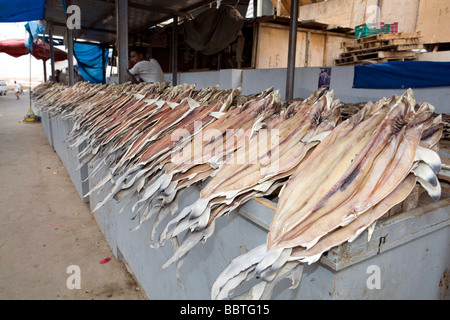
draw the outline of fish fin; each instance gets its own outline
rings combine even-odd
[[[177,261],[188,253],[195,245],[201,241],[206,231],[204,230],[205,231],[197,232],[187,233],[185,238],[180,246],[176,249],[175,254],[161,267],[164,269],[171,265],[173,263]]]
[[[141,100],[146,97],[145,96],[145,95],[137,93],[135,93],[134,96],[137,100]]]
[[[186,207],[179,213],[177,217],[176,217],[170,221],[168,223],[162,233],[160,234],[159,241],[157,244],[150,246],[153,248],[157,248],[163,245],[164,245],[168,238],[171,238],[178,224],[185,219],[187,215],[188,216],[192,209],[192,205],[187,207]],[[176,225],[173,228],[172,225]]]
[[[200,103],[196,101],[189,97],[188,96],[187,101],[189,105],[189,109],[192,110],[200,106]]]
[[[227,113],[225,112],[210,112],[209,115],[217,119],[218,119],[225,114]]]
[[[89,192],[84,195],[86,197],[90,196],[94,191],[102,188],[107,182],[111,181],[112,177],[112,174],[108,171],[104,178],[99,182],[98,182],[96,186],[89,191]]]
[[[423,179],[419,177],[417,177],[417,180],[426,191],[433,200],[435,202],[439,201],[439,200],[441,196],[441,187],[439,183],[436,187],[433,187],[433,186]]]
[[[156,99],[146,99],[143,101],[147,103],[147,105],[150,105],[156,102],[158,100]]]
[[[153,241],[156,233],[156,229],[157,229],[161,222],[169,213],[173,216],[173,213],[178,211],[178,205],[177,201],[174,201],[160,210],[157,214],[153,223],[151,235],[151,241]]]
[[[419,177],[425,181],[432,186],[436,188],[439,183],[438,178],[434,172],[428,164],[422,162],[418,162],[411,172],[412,171],[416,177]]]
[[[269,282],[273,280],[276,276],[279,271],[286,263],[290,257],[292,252],[292,248],[282,248],[281,251],[280,255],[278,257],[274,262],[270,264],[266,270],[262,272],[261,277],[261,279],[267,282]],[[256,269],[255,274],[257,277],[256,273]]]
[[[416,177],[417,180],[421,185],[427,192],[432,199],[436,202],[440,199],[441,195],[441,187],[439,182],[437,178],[434,173],[428,165],[423,163],[418,163],[416,167],[412,171]]]
[[[376,226],[377,221],[374,221],[368,228],[368,242],[370,242],[372,236]]]
[[[442,168],[442,164],[441,159],[438,153],[430,149],[426,148],[423,147],[419,145],[417,148],[415,155],[414,161],[420,161],[424,162],[429,165],[434,172],[436,174],[440,172]]]
[[[268,250],[266,254],[256,267],[254,272],[256,277],[256,278],[260,278],[262,271],[269,267],[276,262],[283,252],[284,248],[279,248],[281,249]]]
[[[216,280],[213,285],[211,291],[211,299],[223,299],[228,296],[229,292],[239,285],[245,278],[247,273],[255,269],[256,264],[260,262],[264,257],[267,251],[267,247],[265,243],[261,245],[244,254],[233,259],[230,263],[222,272]],[[234,288],[230,288],[226,285],[229,283],[233,283]],[[237,277],[240,281],[232,281]]]

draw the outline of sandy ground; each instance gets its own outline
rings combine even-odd
[[[80,300],[103,299],[145,299],[142,292],[122,262],[115,259],[87,204],[81,201],[60,159],[48,142],[41,123],[24,122],[23,120],[29,109],[29,99],[26,92],[17,100],[11,92],[6,96],[0,96],[0,299],[43,299]],[[101,264],[100,260],[111,258],[109,262]],[[79,283],[80,287],[69,289],[68,285],[73,286]]]

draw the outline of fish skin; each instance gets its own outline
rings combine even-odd
[[[373,162],[373,166],[367,177],[358,188],[357,192],[357,196],[349,196],[345,203],[321,217],[316,217],[316,220],[306,220],[304,224],[306,225],[297,238],[298,241],[302,241],[301,245],[308,248],[316,242],[324,235],[339,227],[341,224],[348,223],[352,216],[356,217],[361,213],[368,209],[377,203],[392,191],[397,185],[409,172],[413,163],[415,149],[414,147],[419,143],[422,130],[416,127],[412,130],[404,130],[390,141],[387,146]],[[408,139],[404,139],[407,134]]]
[[[382,216],[393,207],[404,200],[411,192],[416,184],[416,179],[411,173],[407,178],[402,181],[389,195],[374,206],[360,215],[360,216],[348,225],[338,229],[334,232],[327,235],[323,238],[311,248],[307,249],[299,246],[294,248],[291,256],[291,260],[297,260],[303,263],[311,264],[319,260],[323,253],[351,239],[360,234],[370,226],[374,222]]]
[[[389,111],[385,118],[365,143],[362,149],[358,151],[358,155],[349,162],[349,166],[345,170],[345,174],[337,180],[331,184],[322,185],[314,195],[307,200],[310,205],[301,208],[301,214],[297,213],[295,216],[285,221],[285,225],[290,227],[285,227],[280,236],[271,238],[270,246],[280,247],[311,246],[319,235],[307,241],[303,242],[298,235],[302,233],[302,229],[307,225],[332,210],[348,199],[348,195],[356,192],[361,182],[370,170],[370,166],[386,145],[395,135],[399,133],[398,118],[407,125],[416,125],[412,128],[420,128],[416,134],[416,146],[423,130],[423,124],[420,123],[419,119],[430,119],[430,114],[426,112],[416,113],[413,108],[415,103],[411,105],[411,98],[407,91]],[[398,181],[407,174],[404,170]],[[283,206],[279,206],[277,210],[283,210]],[[340,162],[345,164],[345,158]],[[360,143],[365,141],[361,138]],[[279,229],[274,231],[280,233]],[[394,182],[393,186],[399,183]],[[408,166],[406,170],[411,169]]]
[[[291,263],[300,267],[304,263],[315,263],[323,253],[340,244],[354,240],[365,230],[373,227],[377,220],[391,208],[406,198],[420,179],[430,185],[436,184],[432,168],[439,169],[439,160],[429,152],[422,152],[419,144],[425,141],[431,147],[435,145],[435,140],[439,133],[434,126],[439,122],[435,118],[432,122],[432,109],[426,104],[414,110],[415,103],[412,92],[408,90],[402,97],[394,97],[390,100],[385,99],[375,104],[369,104],[356,115],[342,123],[325,138],[291,176],[280,193],[277,212],[272,221],[267,240],[267,251],[260,254],[259,261],[266,261],[261,268],[266,267],[275,259],[266,260],[272,255],[277,256],[281,250],[288,250],[292,248],[284,265]],[[277,213],[281,212],[280,204],[285,206],[292,197],[288,191],[299,191],[292,182],[296,178],[311,189],[311,184],[304,180],[304,175],[313,171],[316,162],[322,165],[322,169],[335,169],[324,161],[320,156],[334,147],[338,153],[346,155],[345,149],[339,149],[339,136],[347,139],[359,127],[364,126],[363,135],[368,135],[364,142],[360,134],[355,136],[353,144],[347,144],[354,152],[346,158],[350,160],[343,168],[347,168],[347,173],[336,177],[331,176],[332,182],[310,207],[318,209],[326,208],[318,219],[312,215],[301,218],[309,228],[299,229],[300,233],[292,236],[294,241],[281,243],[282,237],[271,236],[273,226],[280,227],[276,220]],[[242,281],[250,280],[252,271],[256,277],[255,267],[250,267],[244,263],[246,255],[241,255],[241,268],[234,266],[235,272],[228,274],[224,271],[216,281],[212,298],[227,298]],[[250,290],[248,297],[255,298],[270,297],[274,284],[273,279],[279,280],[278,272],[274,279],[272,274],[267,270],[267,277]],[[328,203],[335,193],[326,190],[334,190],[338,191],[350,191],[348,200],[344,198],[344,202],[348,207],[339,206],[340,200]],[[310,230],[310,240],[300,238]],[[369,156],[367,159],[360,155],[364,149]],[[367,168],[361,167],[360,163],[368,160]],[[411,171],[419,166],[427,170]],[[323,182],[310,180],[323,186]],[[295,230],[289,227],[282,232]],[[376,153],[373,147],[379,144]],[[299,197],[295,197],[294,203],[299,201]],[[258,275],[264,274],[258,269]],[[283,266],[283,259],[278,262]],[[222,293],[220,288],[227,288]],[[301,239],[296,242],[296,236]],[[359,176],[363,171],[365,175]],[[245,276],[241,282],[232,279],[241,280]],[[328,223],[324,219],[330,219]]]
[[[398,119],[406,119],[411,118],[413,123],[419,123],[418,119],[429,119],[429,114],[425,112],[421,113],[416,113],[409,103],[411,98],[408,92],[402,96],[390,110],[375,131],[368,136],[368,140],[361,139],[359,142],[362,148],[357,150],[357,155],[349,161],[344,159],[339,162],[343,164],[349,163],[343,167],[345,173],[341,176],[337,176],[338,179],[334,180],[327,179],[332,183],[322,184],[312,196],[308,198],[304,194],[300,199],[307,199],[307,205],[303,207],[296,206],[302,210],[286,220],[285,220],[283,229],[274,230],[275,234],[281,234],[270,238],[270,246],[280,247],[311,246],[318,237],[310,238],[308,241],[302,242],[302,237],[298,237],[302,229],[339,205],[347,200],[349,195],[354,193],[369,171],[374,160],[384,148],[386,144],[399,130],[398,124]],[[279,205],[278,210],[282,211],[284,207]],[[348,152],[347,157],[352,156],[352,152]],[[421,130],[417,136],[420,139]],[[294,197],[299,200],[299,195]],[[420,127],[421,123],[416,125]],[[300,194],[297,189],[297,194]],[[400,178],[404,176],[405,172]]]
[[[281,232],[280,225],[286,218],[280,219],[280,215],[287,217],[295,213],[297,207],[301,207],[304,204],[293,200],[299,198],[291,193],[295,192],[302,194],[307,199],[317,191],[309,186],[316,185],[323,186],[323,182],[329,173],[315,174],[320,168],[314,163],[321,163],[328,172],[332,172],[335,168],[329,163],[335,163],[339,164],[343,162],[342,158],[346,156],[346,163],[350,163],[355,154],[358,154],[364,145],[364,136],[367,132],[371,133],[387,114],[383,104],[379,104],[376,108],[366,109],[362,111],[354,117],[343,122],[326,137],[314,150],[309,158],[314,160],[301,163],[281,191],[277,208],[279,208],[274,217],[271,224],[271,230],[274,230],[268,235],[269,246],[272,246],[273,239],[277,237],[277,232]],[[354,150],[352,153],[340,146],[337,142],[343,139],[348,139],[353,138]],[[294,181],[297,181],[297,176],[302,176],[303,184],[300,186],[294,185]],[[357,124],[368,118],[373,119],[367,125],[361,126]],[[339,177],[335,176],[331,184],[335,184]],[[287,210],[280,210],[285,207],[291,209]]]
[[[200,199],[181,213],[182,219],[178,218],[173,219],[174,228],[170,235],[171,237],[176,236],[181,232],[188,229],[196,232],[200,232],[211,225],[216,218],[230,211],[239,205],[258,195],[263,196],[265,191],[270,190],[271,185],[276,185],[276,180],[266,181],[269,177],[261,176],[259,162],[236,165],[232,162],[230,170],[226,162],[219,170],[223,175],[217,174],[200,193]],[[335,111],[339,104],[332,103],[332,91],[320,100],[307,100],[301,107],[297,106],[297,115],[291,117],[285,122],[273,122],[285,126],[283,133],[285,140],[281,143],[286,151],[294,147],[303,149],[301,158],[289,162],[289,166],[283,167],[280,171],[272,173],[271,177],[283,178],[283,172],[288,172],[300,162],[306,154],[308,149],[316,144],[312,142],[310,147],[298,142],[310,131],[317,133],[316,127],[321,127],[321,130],[327,130],[335,125],[339,113]],[[225,183],[216,188],[207,188],[216,181],[228,182],[229,177],[233,178],[230,189],[224,188]],[[254,136],[249,143],[251,147],[248,152],[252,150],[257,153],[256,143],[251,143],[258,138]],[[320,117],[329,120],[325,125],[321,126]],[[269,152],[265,149],[261,156]],[[172,258],[168,261],[172,263],[176,261]],[[176,251],[175,256],[182,255]],[[211,213],[214,206],[218,207]],[[223,168],[227,168],[224,174]],[[183,256],[187,253],[183,252]]]

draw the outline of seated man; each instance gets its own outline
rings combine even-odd
[[[158,62],[154,59],[144,60],[145,54],[143,50],[139,49],[133,49],[130,53],[132,67],[129,72],[137,82],[141,82],[158,83],[164,82],[164,76],[161,67]]]

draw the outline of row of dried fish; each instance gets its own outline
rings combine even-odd
[[[144,85],[96,85],[78,84],[72,87],[48,86],[34,91],[35,101],[50,113],[72,118],[76,123],[67,140],[72,147],[86,145],[79,155],[84,163],[93,163],[92,176],[102,167],[109,165],[107,173],[89,193],[109,188],[104,199],[97,204],[96,211],[112,198],[136,202],[129,209],[133,218],[139,217],[136,229],[153,217],[152,241],[165,218],[171,216],[154,247],[163,246],[169,238],[174,244],[175,253],[162,267],[177,263],[177,273],[189,251],[198,243],[212,237],[216,219],[230,212],[247,201],[272,194],[281,188],[277,210],[272,222],[266,243],[233,260],[213,285],[211,298],[227,298],[246,279],[256,276],[261,281],[241,298],[269,298],[276,283],[289,276],[298,286],[303,263],[314,263],[325,252],[335,246],[354,239],[365,230],[373,228],[376,221],[391,207],[405,199],[418,180],[436,201],[440,195],[440,187],[436,175],[441,165],[436,150],[443,131],[441,116],[434,116],[432,106],[425,103],[417,107],[411,89],[402,96],[364,104],[346,115],[339,100],[334,100],[332,91],[319,90],[305,100],[281,101],[278,92],[270,89],[253,96],[240,97],[240,89],[220,90],[217,86],[195,91],[194,86],[184,85],[171,87],[166,84]],[[198,183],[204,183],[199,199],[189,206],[179,210],[177,198],[181,190]]]
[[[442,169],[440,159],[435,151],[442,134],[441,116],[433,118],[434,107],[425,103],[416,108],[412,91],[408,90],[402,97],[383,99],[376,103],[369,103],[357,114],[340,124],[316,147],[308,158],[300,163],[280,193],[276,212],[271,224],[266,243],[233,260],[214,283],[211,294],[214,299],[226,298],[244,281],[254,276],[261,281],[239,298],[262,299],[270,298],[276,283],[287,277],[292,279],[293,287],[297,287],[301,278],[303,263],[315,263],[324,252],[343,243],[352,241],[367,229],[373,230],[376,221],[391,208],[406,198],[415,186],[417,180],[428,192],[434,200],[438,200],[441,192],[436,174]]]
[[[352,103],[344,104],[341,108],[341,115],[343,120],[345,120],[351,117],[360,111],[367,103],[368,102],[362,102],[360,103]],[[441,141],[441,143],[450,143],[450,115],[448,114],[441,114],[442,118],[443,126],[444,126]],[[436,117],[440,114],[435,114]]]
[[[214,172],[212,178],[201,191],[199,199],[190,206],[186,207],[173,219],[168,223],[160,238],[160,245],[169,239],[178,241],[177,237],[185,231],[189,230],[181,245],[176,249],[175,253],[163,267],[167,266],[174,262],[179,262],[178,268],[182,265],[182,260],[195,245],[211,236],[214,231],[215,220],[253,198],[269,195],[284,184],[294,168],[304,159],[310,149],[314,148],[324,136],[332,130],[340,118],[338,100],[333,101],[333,93],[320,90],[306,100],[293,102],[269,119],[265,120],[264,128],[250,135],[246,143],[240,148],[235,150],[226,161],[218,165],[215,159],[209,160],[217,168]]]
[[[111,172],[111,176],[105,177],[93,190],[104,187],[110,181],[114,174],[118,172],[118,177],[114,178],[114,185],[104,200],[97,205],[96,210],[113,197],[117,199],[122,199],[131,193],[140,196],[140,200],[131,208],[136,215],[140,215],[140,224],[155,215],[158,222],[169,213],[175,213],[178,209],[176,200],[179,191],[191,185],[205,180],[212,175],[221,161],[236,149],[240,148],[245,141],[245,136],[257,131],[264,121],[279,111],[281,106],[278,93],[270,90],[263,92],[257,96],[231,108],[228,107],[240,90],[227,91],[228,95],[197,109],[195,114],[190,117],[189,126],[183,125],[177,127],[173,130],[171,135],[150,143],[139,159],[130,165],[124,171],[123,166],[124,162],[119,161]],[[176,130],[183,129],[179,133],[183,134],[178,139]],[[158,224],[154,224],[154,232]],[[223,149],[224,144],[229,147]],[[205,134],[207,131],[213,135]],[[216,164],[209,163],[214,160]]]

